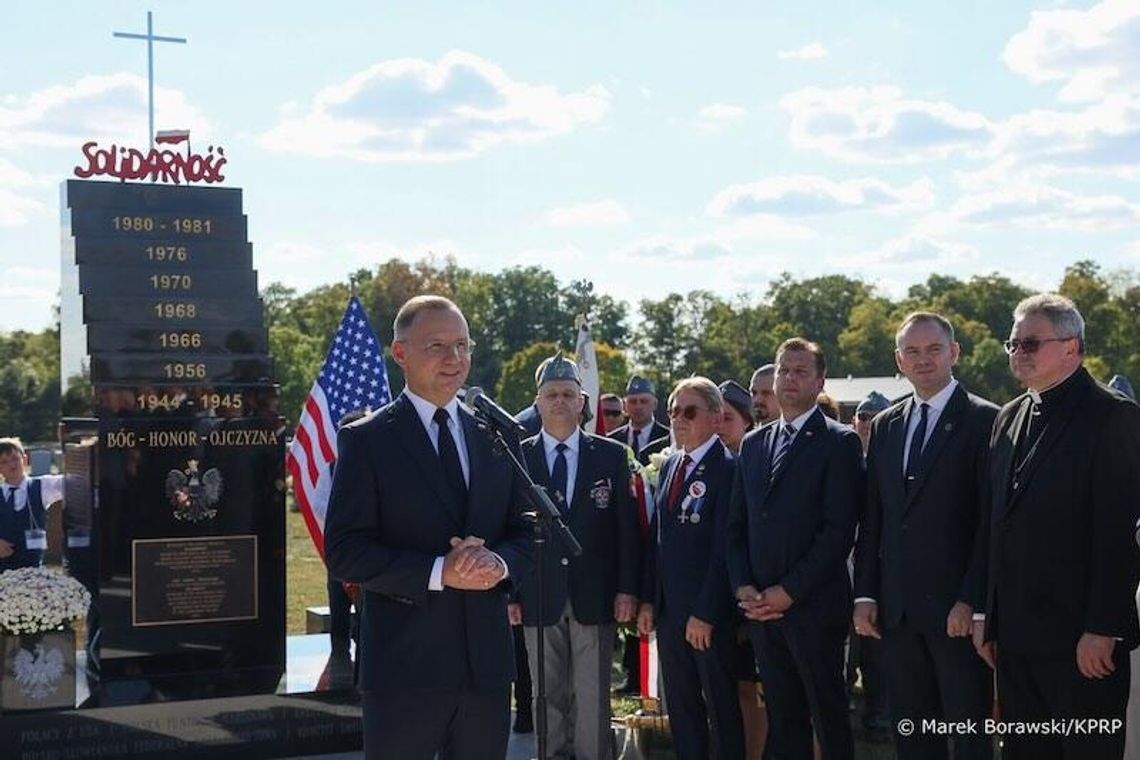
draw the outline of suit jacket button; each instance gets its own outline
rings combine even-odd
[[[569,564],[569,559],[565,557],[562,557],[560,561],[562,566],[568,566]]]
[[[908,524],[903,523],[901,527],[902,530],[905,531],[908,529]]]
[[[760,517],[765,519],[769,516],[767,511],[763,511],[760,513]]]

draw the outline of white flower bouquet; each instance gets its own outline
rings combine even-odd
[[[660,469],[664,463],[675,451],[674,447],[670,446],[658,452],[650,454],[649,459],[649,463],[645,470],[646,476],[649,482],[655,489],[659,487]]]
[[[0,634],[10,635],[31,634],[70,629],[76,621],[86,615],[91,599],[89,592],[80,582],[69,576],[43,567],[26,567],[0,573]]]

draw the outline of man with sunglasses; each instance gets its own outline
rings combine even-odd
[[[739,605],[748,621],[767,701],[769,731],[765,754],[774,757],[811,758],[814,732],[826,759],[846,760],[854,756],[842,659],[851,613],[851,584],[847,565],[865,489],[862,446],[852,428],[826,418],[816,403],[826,375],[826,360],[821,347],[800,337],[786,340],[777,351],[774,388],[781,412],[779,420],[747,435],[742,445],[730,505],[727,552],[729,576]]]
[[[980,726],[992,710],[992,677],[970,640],[974,610],[982,609],[982,586],[975,551],[987,512],[987,444],[998,407],[968,392],[952,375],[961,351],[949,320],[933,312],[914,312],[904,318],[896,334],[895,360],[900,371],[910,382],[915,392],[877,415],[871,424],[867,461],[867,498],[855,554],[855,631],[870,646],[881,641],[889,707],[895,720],[969,722]],[[895,735],[899,758],[947,758],[952,737],[955,759],[992,757],[992,737],[981,731],[948,735],[919,730]]]
[[[1007,350],[1012,373],[1028,391],[1001,408],[993,429],[989,455],[992,516],[989,522],[988,589],[985,621],[974,625],[974,645],[995,671],[1002,721],[1038,724],[1069,719],[1094,718],[1122,721],[1097,730],[1029,735],[1010,733],[1004,737],[1003,757],[1009,760],[1028,758],[1121,758],[1124,748],[1123,723],[1130,682],[1129,651],[1140,643],[1135,594],[1140,574],[1140,562],[1133,539],[1140,481],[1140,407],[1096,382],[1084,366],[1085,322],[1072,300],[1056,294],[1039,294],[1021,301],[1015,309]]]
[[[623,406],[621,398],[616,393],[605,393],[600,396],[601,405],[601,409],[604,425],[604,430],[608,432],[615,430],[624,424],[626,420],[623,411]]]
[[[651,525],[638,627],[643,636],[656,630],[675,752],[678,760],[732,759],[745,758],[743,729],[735,676],[735,637],[737,622],[724,559],[725,527],[735,465],[734,458],[717,437],[723,421],[724,403],[717,386],[704,376],[680,380],[668,400],[673,431],[679,449],[662,464],[661,484]],[[710,722],[717,752],[710,751]]]
[[[634,622],[641,582],[641,539],[637,513],[631,497],[626,453],[619,443],[581,431],[578,425],[584,402],[578,365],[558,354],[548,363],[539,379],[535,403],[542,420],[542,433],[522,442],[522,453],[532,478],[545,487],[584,551],[575,558],[555,539],[547,542],[543,563],[544,587],[538,589],[534,574],[522,581],[519,604],[511,604],[512,621],[524,624],[532,681],[537,685],[538,657],[543,657],[547,705],[548,744],[551,757],[602,760],[610,757],[610,694],[612,658],[617,624]],[[537,652],[538,625],[544,626],[544,653]],[[542,600],[542,619],[538,615],[539,593]]]
[[[456,396],[469,374],[473,347],[465,317],[454,303],[440,296],[416,296],[401,306],[394,321],[392,355],[404,372],[406,388],[392,403],[340,429],[325,534],[327,566],[333,577],[363,586],[360,677],[365,755],[370,760],[428,760],[438,755],[452,759],[499,760],[505,756],[509,732],[509,693],[514,674],[514,656],[506,599],[516,579],[526,578],[532,567],[531,530],[522,513],[526,506],[521,483],[478,426],[473,414],[457,403]]]

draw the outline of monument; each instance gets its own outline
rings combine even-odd
[[[276,757],[360,748],[359,700],[352,688],[352,666],[328,657],[327,640],[287,639],[285,628],[285,425],[281,413],[240,188],[221,187],[227,160],[222,146],[192,152],[187,131],[161,132],[148,149],[87,142],[73,178],[61,187],[62,255],[61,302],[61,378],[64,397],[88,410],[88,417],[64,419],[65,503],[62,525],[64,566],[92,592],[75,709],[0,714],[2,756],[40,760],[71,757]],[[153,41],[184,42],[155,36],[149,12],[147,35],[117,35],[147,40],[153,87]]]

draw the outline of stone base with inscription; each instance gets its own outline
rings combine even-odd
[[[69,760],[73,758],[141,758],[155,760],[175,758],[252,760],[355,751],[362,747],[359,697],[352,688],[353,662],[330,657],[327,635],[289,637],[287,674],[276,693],[202,700],[164,701],[153,699],[144,703],[115,707],[97,707],[81,694],[82,708],[69,710],[0,714],[0,756],[8,760]],[[83,678],[78,682],[82,693],[87,689]]]

